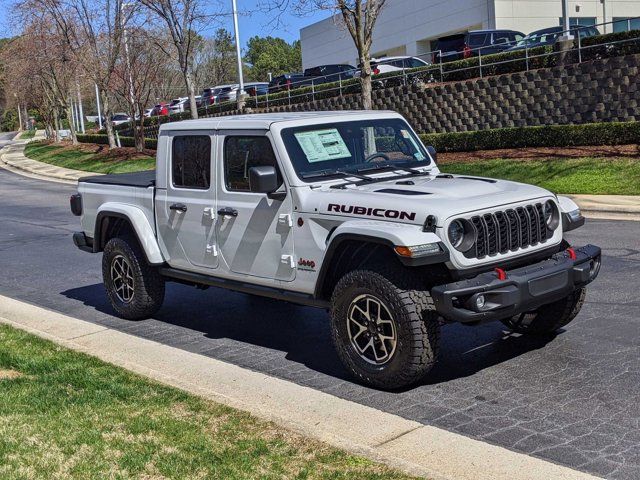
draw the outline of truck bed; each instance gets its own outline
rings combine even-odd
[[[156,174],[156,170],[147,170],[149,171],[144,171],[128,173],[98,175],[80,178],[79,182],[102,184],[123,186],[147,188],[155,185]]]

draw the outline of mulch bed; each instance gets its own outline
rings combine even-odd
[[[148,156],[152,157],[156,156],[156,150],[145,149],[141,152],[139,152],[133,147],[122,147],[109,150],[108,145],[95,144],[89,143],[80,143],[76,146],[73,146],[69,141],[65,141],[60,144],[56,144],[53,142],[45,142],[49,144],[59,146],[65,150],[74,150],[97,155],[102,160],[106,162],[117,162],[134,160],[139,158]]]
[[[500,159],[527,160],[540,160],[549,159],[594,157],[598,158],[617,157],[624,157],[640,159],[640,145],[632,144],[634,145],[600,146],[560,147],[548,147],[530,148],[489,150],[469,152],[438,153],[438,163],[461,163],[482,160]]]

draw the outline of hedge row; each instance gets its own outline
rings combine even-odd
[[[434,146],[438,152],[452,152],[534,147],[563,147],[636,144],[640,143],[640,122],[611,122],[576,125],[561,125],[507,128],[466,132],[459,132],[435,134],[420,134],[423,144]],[[86,143],[108,144],[107,135],[78,135],[78,141]],[[133,137],[120,137],[122,146],[135,146]],[[151,149],[157,149],[157,140],[148,138],[145,142],[145,147]]]
[[[100,134],[78,134],[77,138],[80,143],[108,144],[108,136]],[[121,147],[135,147],[135,140],[133,137],[119,136]],[[157,149],[157,139],[145,139],[145,148],[152,149]]]
[[[433,145],[438,152],[452,152],[534,147],[557,147],[614,145],[635,144],[640,143],[640,122],[612,122],[610,123],[598,123],[575,125],[561,125],[507,128],[466,132],[460,132],[436,134],[423,134],[419,136],[426,145]]]

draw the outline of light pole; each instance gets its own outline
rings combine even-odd
[[[245,95],[244,88],[244,84],[242,63],[240,42],[238,22],[238,18],[236,0],[232,0],[233,19],[235,36],[236,50],[237,61],[239,82],[239,88],[237,96],[238,104],[241,100],[241,97]]]
[[[78,108],[78,112],[80,127],[83,134],[87,133],[86,132],[85,129],[84,116],[82,100],[79,84],[77,83]]]
[[[570,30],[569,17],[569,13],[568,0],[562,0],[562,15],[563,29],[563,33],[560,40],[567,40],[565,41],[574,40]]]
[[[101,115],[100,98],[99,91],[97,83],[95,83],[96,102],[97,104],[98,122],[100,131],[102,128],[102,120]]]
[[[19,121],[19,127],[18,131],[22,131],[23,125],[22,127],[22,123],[21,106],[19,102],[18,101],[17,106]],[[17,101],[17,95],[18,94],[14,93],[14,97],[16,98]]]
[[[129,93],[131,105],[134,107],[134,117],[141,112],[137,112],[137,108],[135,104],[135,99],[133,82],[130,59],[128,39],[128,35],[126,26],[126,22],[124,16],[124,9],[128,7],[134,7],[134,4],[125,2],[121,6],[121,18],[122,24],[126,66],[129,83]]]

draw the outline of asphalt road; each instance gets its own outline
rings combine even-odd
[[[15,132],[0,132],[0,148],[9,143],[13,138],[16,134]]]
[[[576,245],[592,242],[603,247],[603,266],[599,279],[590,289],[584,309],[574,322],[554,338],[542,340],[507,334],[497,322],[478,327],[448,326],[444,329],[440,361],[423,385],[397,393],[381,392],[353,383],[341,366],[331,346],[326,312],[215,289],[203,291],[171,283],[165,305],[154,319],[131,323],[113,316],[101,285],[100,256],[81,252],[72,245],[71,232],[78,229],[78,220],[69,213],[68,196],[75,190],[70,186],[28,179],[0,169],[0,293],[130,333],[259,371],[406,417],[609,478],[634,480],[640,478],[640,305],[640,222],[589,221],[585,227],[569,236]]]

